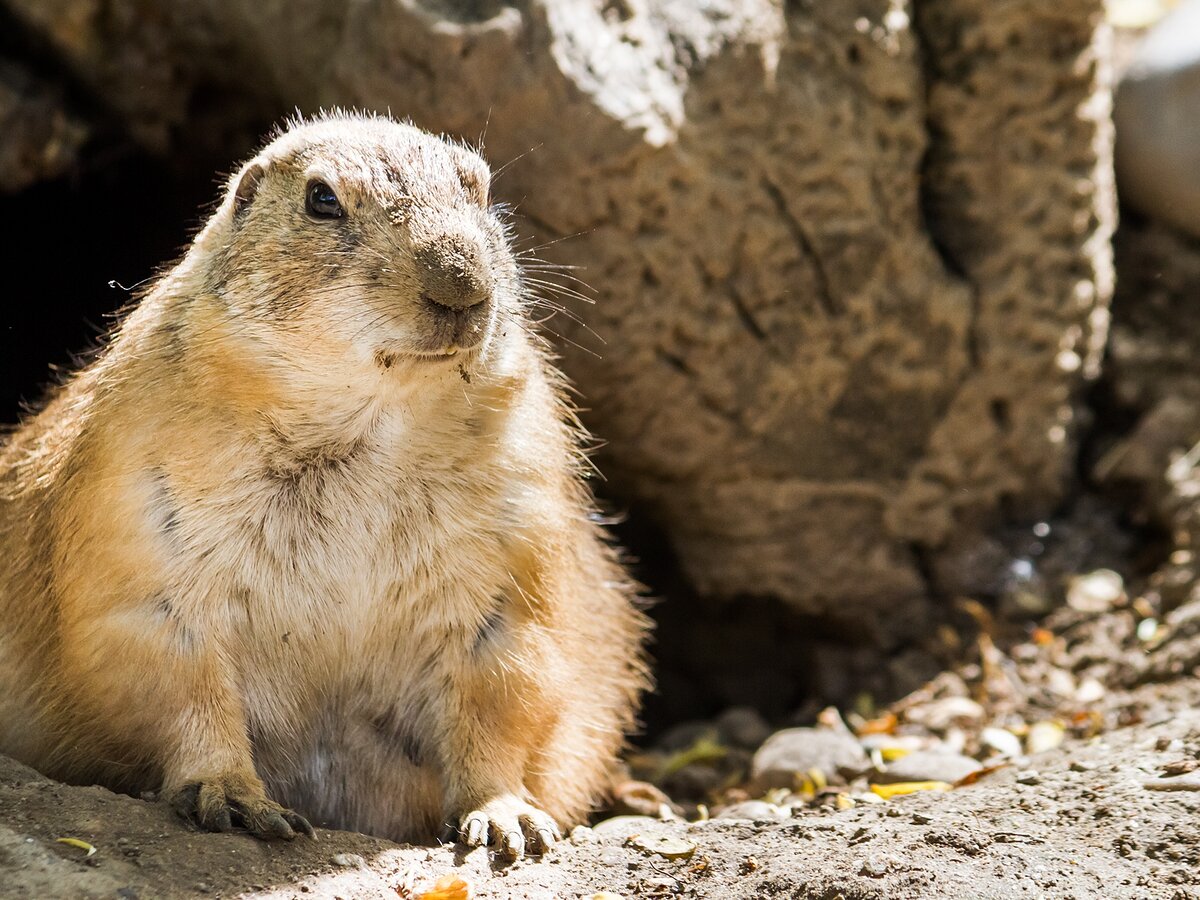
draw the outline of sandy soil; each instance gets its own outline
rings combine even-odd
[[[871,898],[1200,898],[1200,846],[1194,836],[1200,813],[1200,772],[1163,778],[1164,767],[1187,768],[1200,757],[1200,712],[1187,709],[1196,695],[1194,682],[1176,683],[1155,705],[1179,713],[1087,741],[1074,741],[948,793],[921,793],[840,812],[807,811],[779,824],[720,819],[694,825],[634,819],[611,821],[598,830],[582,828],[544,858],[504,866],[480,849],[466,855],[452,847],[404,847],[358,835],[321,831],[318,840],[271,845],[243,836],[196,833],[163,804],[52,782],[9,760],[0,764],[0,897],[157,898],[161,897],[374,898],[419,897],[438,877],[456,874],[470,881],[473,896],[483,898],[588,898],[604,890],[623,897],[765,898],[776,897],[864,900]],[[696,846],[689,858],[674,860],[640,850],[626,839],[632,834],[677,836]],[[94,855],[57,839],[76,838],[96,846]]]

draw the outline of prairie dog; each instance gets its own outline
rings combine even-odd
[[[288,839],[317,823],[409,841],[429,838],[448,825],[469,845],[487,844],[510,856],[549,845],[599,798],[645,683],[644,627],[631,584],[597,524],[583,480],[580,437],[545,349],[529,327],[520,273],[505,225],[490,204],[488,167],[476,153],[390,119],[338,113],[290,126],[231,178],[223,200],[180,262],[147,291],[100,355],[0,445],[0,750],[60,779],[128,791],[157,790],[203,827]]]

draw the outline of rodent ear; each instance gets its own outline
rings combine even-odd
[[[239,217],[247,209],[257,193],[260,184],[265,174],[265,169],[260,163],[254,163],[245,170],[240,179],[234,193],[234,217]]]
[[[490,201],[490,187],[491,173],[487,165],[478,156],[468,153],[462,153],[459,158],[457,168],[460,181],[470,197],[482,206],[487,206]]]

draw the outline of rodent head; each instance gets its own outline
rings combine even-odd
[[[290,357],[313,350],[367,357],[388,368],[400,361],[412,366],[461,365],[485,354],[504,323],[519,314],[519,275],[505,225],[489,202],[490,169],[479,155],[461,146],[385,118],[336,114],[290,127],[234,175],[218,215],[225,238],[221,264],[213,267],[210,288],[258,334],[269,329],[275,349]]]

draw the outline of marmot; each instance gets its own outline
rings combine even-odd
[[[550,844],[601,795],[647,679],[642,653],[646,627],[633,587],[599,525],[583,476],[582,438],[546,349],[531,327],[522,276],[503,216],[491,203],[488,167],[476,152],[387,118],[337,113],[291,124],[231,178],[223,200],[179,263],[145,292],[98,357],[59,388],[43,409],[7,436],[0,459],[0,750],[61,780],[160,793],[205,828],[284,838],[313,831],[309,821],[407,841],[427,839],[448,825],[469,845],[489,844],[511,857]]]

